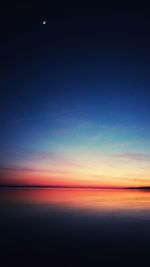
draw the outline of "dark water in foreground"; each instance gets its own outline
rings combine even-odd
[[[140,263],[140,266],[149,266],[150,262],[150,191],[130,190],[100,190],[78,189],[0,189],[0,266],[100,266],[122,266],[123,264],[130,266],[136,266]]]

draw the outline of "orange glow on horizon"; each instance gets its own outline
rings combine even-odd
[[[18,171],[14,171],[10,170],[12,171],[1,171],[1,175],[0,184],[16,185],[43,186],[61,186],[66,187],[64,186],[77,187],[111,187],[128,187],[132,186],[136,187],[141,186],[149,186],[150,182],[150,178],[140,179],[125,178],[103,177],[105,178],[99,180],[98,178],[93,177],[89,177],[85,175],[76,176],[74,175],[66,176],[68,175],[58,173],[54,173],[53,175],[48,172],[40,172],[24,171],[16,170]]]

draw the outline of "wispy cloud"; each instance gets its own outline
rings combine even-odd
[[[32,169],[38,169],[38,167],[42,166],[44,171],[44,168],[46,168],[46,170],[50,170],[51,168],[55,166],[59,166],[61,170],[61,166],[65,167],[71,167],[80,168],[82,165],[79,161],[73,158],[69,157],[66,156],[61,153],[53,151],[49,151],[29,149],[21,149],[19,150],[18,150],[11,152],[11,158],[13,158],[12,162],[11,160],[11,165],[16,166],[27,166]]]
[[[75,114],[82,115],[88,112],[89,109],[94,109],[92,108],[96,107],[91,105],[86,108],[78,108],[70,109],[65,111],[47,112],[47,114],[39,115],[40,116],[23,117],[17,117],[19,118],[6,121],[6,124],[12,124],[26,122],[30,121],[34,121],[44,119],[49,119],[58,118],[64,121],[64,122],[68,120],[69,116],[74,116]]]
[[[9,171],[22,172],[31,172],[35,173],[39,172],[44,173],[51,173],[49,174],[57,173],[66,174],[70,172],[67,171],[62,171],[64,170],[58,171],[60,170],[55,171],[51,170],[52,171],[45,170],[38,168],[37,169],[33,168],[20,167],[16,166],[10,167],[12,166],[0,166],[0,171],[7,171],[5,172]]]
[[[119,153],[114,155],[116,158],[126,160],[142,161],[150,161],[150,155],[145,153],[140,153],[129,152],[125,153]]]

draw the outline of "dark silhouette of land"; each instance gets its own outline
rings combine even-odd
[[[146,186],[144,187],[128,187],[124,189],[126,189],[139,190],[148,190],[149,191],[150,190],[150,186]]]
[[[0,188],[65,188],[63,189],[67,188],[69,189],[73,188],[78,189],[98,189],[96,190],[101,189],[120,189],[118,190],[123,189],[124,191],[124,189],[141,190],[150,190],[150,186],[136,187],[116,187],[100,186],[57,186],[53,185],[55,186],[49,185],[15,185],[9,184],[11,185],[6,184],[2,184],[1,186],[0,184]]]
[[[83,189],[81,188],[86,189],[120,189],[124,187],[106,187],[102,186],[104,187],[100,186],[58,186],[42,185],[0,185],[0,187],[13,188],[74,188],[81,189],[79,188]]]

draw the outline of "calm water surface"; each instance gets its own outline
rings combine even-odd
[[[135,266],[139,261],[144,266],[149,259],[150,245],[150,191],[138,190],[109,190],[75,189],[27,189],[0,189],[0,213],[1,217],[0,224],[1,249],[2,255],[2,266],[13,266],[18,264],[18,266],[83,266],[104,266],[114,264],[119,266],[124,262],[129,265]]]

